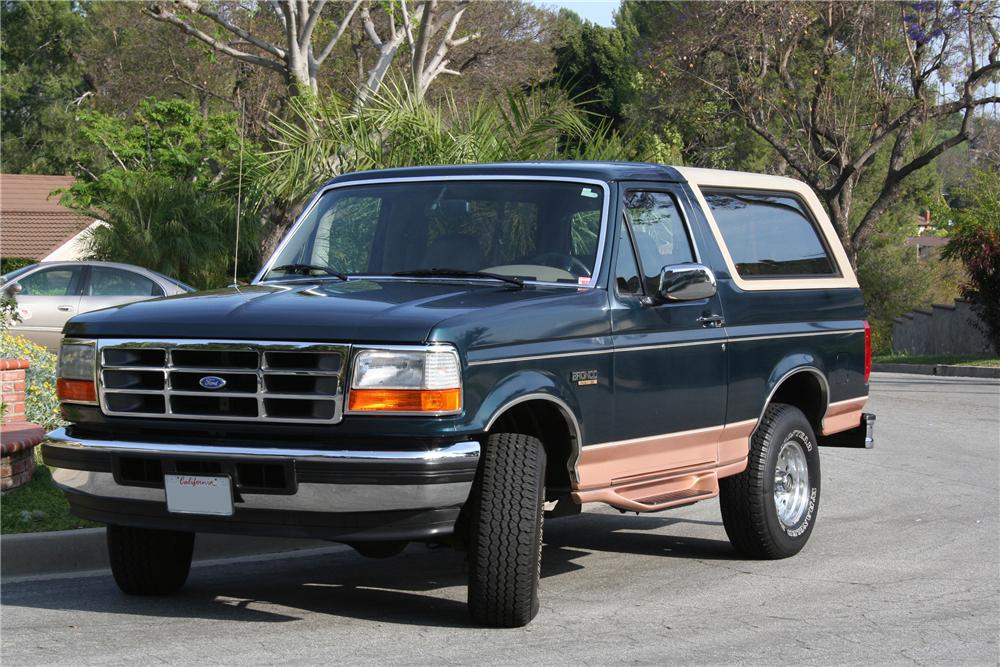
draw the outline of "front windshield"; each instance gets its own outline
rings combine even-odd
[[[566,181],[466,180],[443,180],[369,184],[334,188],[321,197],[270,264],[272,268],[265,277],[271,279],[324,267],[348,275],[389,275],[416,272],[485,272],[535,281],[578,285],[591,283],[600,244],[604,191],[600,185]]]

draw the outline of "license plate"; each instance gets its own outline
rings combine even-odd
[[[216,515],[230,516],[233,514],[233,499],[231,479],[225,476],[212,476],[168,474],[164,476],[168,512],[176,513]]]

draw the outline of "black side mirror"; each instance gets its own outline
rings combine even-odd
[[[14,297],[22,292],[23,288],[18,282],[13,282],[3,287],[3,291],[9,296]]]
[[[666,266],[661,270],[658,293],[660,298],[664,301],[681,301],[698,300],[708,298],[716,294],[717,288],[716,280],[713,272],[706,265],[691,263]]]

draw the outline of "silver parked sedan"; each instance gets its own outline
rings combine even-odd
[[[54,352],[58,351],[63,326],[68,319],[77,314],[151,298],[196,291],[193,287],[153,271],[129,264],[88,261],[84,262],[44,262],[24,267],[0,276],[0,288],[16,297],[21,322],[12,327],[12,332],[45,347]]]

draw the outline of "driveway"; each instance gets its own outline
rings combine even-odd
[[[401,556],[383,561],[365,559],[340,546],[323,553],[196,567],[183,593],[167,599],[133,599],[118,592],[108,574],[5,584],[2,590],[2,658],[4,664],[167,664],[380,663],[682,663],[823,664],[842,663],[997,664],[1000,629],[1000,496],[998,462],[1000,443],[1000,385],[997,381],[883,374],[873,377],[871,410],[878,415],[875,450],[822,450],[823,493],[816,527],[804,552],[783,562],[740,561],[727,542],[715,501],[654,515],[624,515],[604,507],[547,523],[542,572],[542,608],[534,623],[520,630],[490,630],[469,626],[465,610],[465,565],[461,554],[412,544]]]

